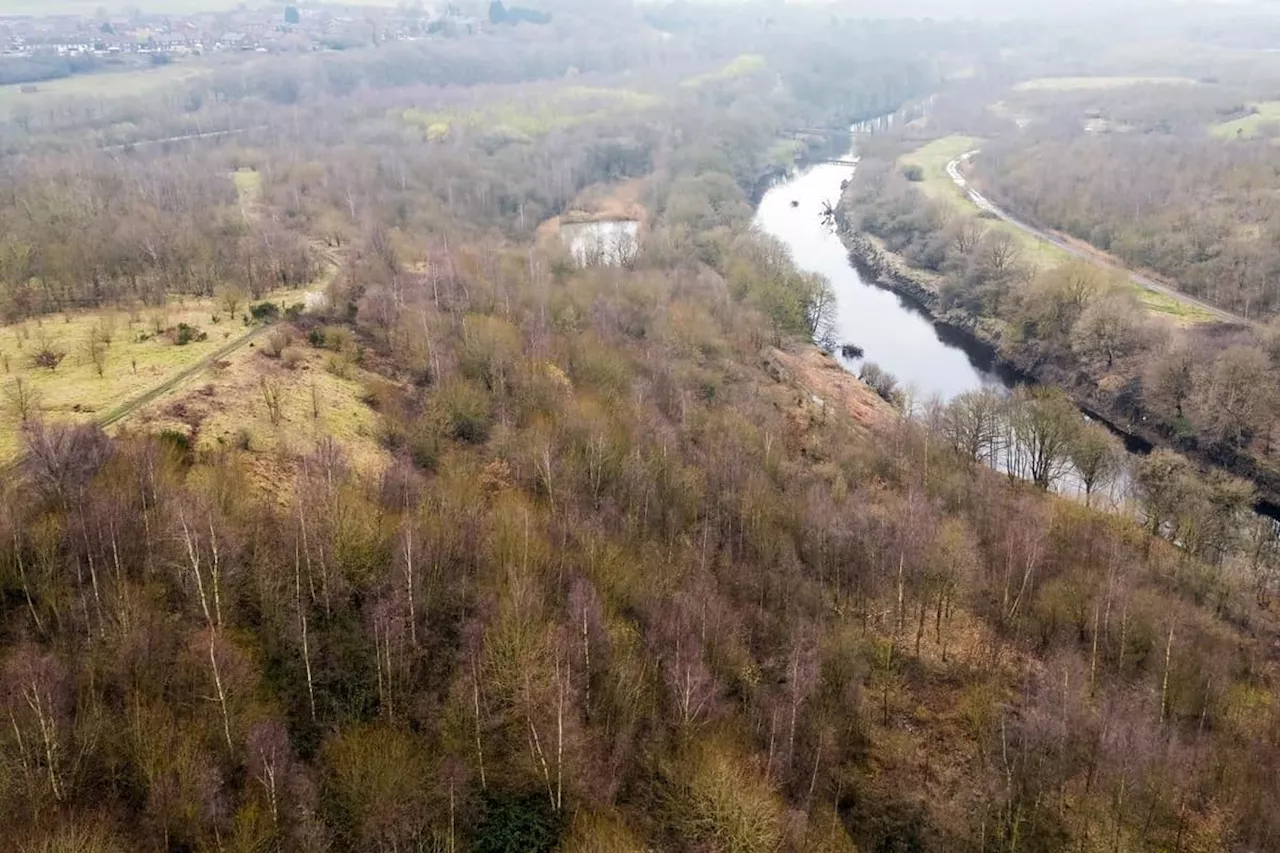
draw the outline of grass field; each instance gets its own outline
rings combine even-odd
[[[918,186],[929,198],[963,212],[982,214],[963,189],[956,185],[946,170],[947,165],[961,155],[978,147],[980,141],[972,137],[956,135],[940,138],[900,158],[901,167],[919,166],[923,174]],[[1133,287],[1140,302],[1150,311],[1183,326],[1217,322],[1217,318],[1202,309],[1160,292],[1149,290],[1134,283]],[[1074,257],[1057,245],[1028,233],[1009,223],[983,215],[988,227],[1005,231],[1017,239],[1027,260],[1039,269],[1049,269]]]
[[[978,147],[979,139],[957,135],[940,138],[899,159],[901,167],[919,166],[923,172],[923,178],[917,185],[928,197],[962,212],[981,213],[963,190],[957,186],[946,171],[947,165],[961,155]],[[996,219],[990,219],[987,226],[1009,233],[1018,241],[1028,261],[1042,269],[1057,265],[1069,257],[1067,253],[1050,243],[1038,239],[1009,224]]]
[[[19,379],[36,395],[39,415],[55,421],[97,421],[131,400],[139,397],[251,331],[239,317],[231,318],[213,299],[188,299],[132,312],[116,309],[81,311],[43,317],[0,328],[0,461],[12,456],[17,448],[21,420],[12,399]],[[110,340],[100,347],[103,352],[101,376],[88,347],[94,334]],[[34,358],[43,350],[62,355],[55,369],[35,365]],[[291,304],[305,300],[303,290],[273,294],[271,300]],[[179,344],[181,323],[192,329],[189,342]]]
[[[117,98],[147,95],[166,87],[189,81],[209,72],[211,65],[199,59],[191,59],[156,68],[136,68],[114,71],[106,70],[91,74],[79,75],[51,81],[36,83],[36,92],[23,92],[21,86],[15,85],[0,86],[0,115],[10,115],[15,107],[26,106],[34,108],[51,99],[72,97]]]
[[[1256,103],[1250,105],[1256,112],[1250,115],[1211,126],[1210,131],[1212,135],[1223,138],[1250,137],[1257,134],[1263,125],[1269,124],[1280,123],[1280,100]]]
[[[288,360],[291,366],[263,354],[262,347],[243,347],[227,359],[228,364],[188,383],[185,389],[144,406],[131,418],[132,425],[150,432],[174,430],[193,437],[193,447],[201,452],[236,447],[258,454],[273,454],[280,450],[287,455],[310,452],[322,438],[332,438],[342,446],[349,461],[360,470],[376,470],[390,458],[378,440],[378,415],[364,402],[365,380],[371,375],[351,365],[340,376],[328,369],[334,353],[311,347],[295,333]],[[279,422],[273,421],[263,390],[264,381],[280,393]]]
[[[681,85],[687,88],[695,88],[710,84],[732,80],[755,74],[767,68],[767,62],[763,56],[756,54],[742,54],[719,69],[696,76],[684,81]]]
[[[1181,326],[1189,326],[1220,322],[1217,317],[1196,306],[1181,301],[1166,294],[1136,286],[1139,301],[1151,312],[1162,316]]]
[[[1178,77],[1101,76],[1095,77],[1056,77],[1040,78],[1024,81],[1015,85],[1014,91],[1061,91],[1120,88],[1139,85],[1196,85],[1196,81],[1190,78]]]
[[[663,100],[654,94],[625,89],[569,86],[550,93],[545,97],[532,97],[519,101],[503,101],[465,112],[433,112],[412,108],[400,113],[402,120],[420,129],[428,142],[444,138],[452,129],[465,128],[528,138],[541,136],[554,130],[605,119],[618,114],[642,111],[659,105]]]

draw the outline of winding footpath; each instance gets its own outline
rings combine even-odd
[[[949,162],[946,167],[946,172],[951,179],[979,209],[998,218],[1036,239],[1049,243],[1073,256],[1123,272],[1133,283],[1147,290],[1152,291],[1204,312],[1223,322],[1253,327],[1259,324],[1255,321],[1190,296],[1153,278],[1118,264],[1097,250],[1086,248],[1053,232],[1035,227],[1015,217],[994,203],[968,182],[960,168],[980,152],[972,150]]]

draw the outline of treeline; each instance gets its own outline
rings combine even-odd
[[[1180,134],[1121,133],[1092,134],[1058,124],[987,145],[977,161],[977,175],[993,196],[1019,213],[1111,252],[1131,266],[1155,270],[1184,292],[1252,318],[1268,318],[1280,310],[1280,290],[1275,286],[1280,258],[1273,249],[1280,226],[1280,207],[1275,200],[1274,183],[1280,156],[1266,140],[1224,140],[1208,137],[1200,126]]]
[[[0,57],[0,85],[28,84],[64,78],[75,74],[92,72],[98,68],[99,62],[94,56],[34,56],[30,57]]]
[[[962,215],[925,197],[890,161],[865,160],[846,198],[847,227],[880,237],[888,250],[939,276],[937,288],[942,309],[962,311],[961,321],[973,324],[1011,360],[1026,371],[1108,407],[1110,416],[1133,429],[1152,429],[1178,449],[1203,454],[1245,475],[1274,468],[1273,431],[1280,416],[1280,392],[1275,375],[1280,359],[1274,326],[1252,331],[1228,325],[1178,326],[1153,320],[1126,281],[1079,260],[1048,269],[1036,269],[1024,255],[1019,240],[1003,226],[979,217]]]
[[[300,285],[312,279],[317,265],[304,239],[272,222],[257,222],[245,216],[228,175],[209,161],[186,156],[130,158],[83,154],[70,157],[29,157],[0,171],[0,192],[6,200],[0,215],[0,320],[10,322],[38,314],[104,305],[159,304],[171,293],[208,295],[232,280],[258,295],[275,287]]]

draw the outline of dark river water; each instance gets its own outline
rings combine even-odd
[[[848,258],[848,253],[834,229],[822,220],[824,204],[836,205],[841,193],[841,183],[853,175],[853,166],[825,163],[799,167],[792,176],[775,184],[762,196],[755,218],[756,227],[782,241],[790,250],[795,264],[804,271],[823,274],[831,283],[836,296],[838,313],[834,338],[840,344],[851,343],[863,347],[866,361],[873,361],[893,374],[903,385],[913,388],[918,401],[937,396],[945,400],[985,385],[1004,385],[980,356],[944,339],[928,318],[897,295],[864,282]],[[854,159],[852,151],[843,159]],[[856,361],[845,365],[856,369]]]

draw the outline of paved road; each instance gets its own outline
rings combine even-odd
[[[1033,226],[1017,218],[995,204],[970,184],[961,172],[961,166],[980,152],[974,149],[947,163],[946,172],[958,187],[962,189],[976,206],[1039,240],[1045,241],[1076,257],[1114,268],[1126,274],[1132,282],[1145,289],[1164,295],[1205,312],[1224,322],[1252,326],[1258,325],[1255,321],[1187,295],[1150,277],[1105,260],[1097,253],[1081,247],[1054,233]]]

